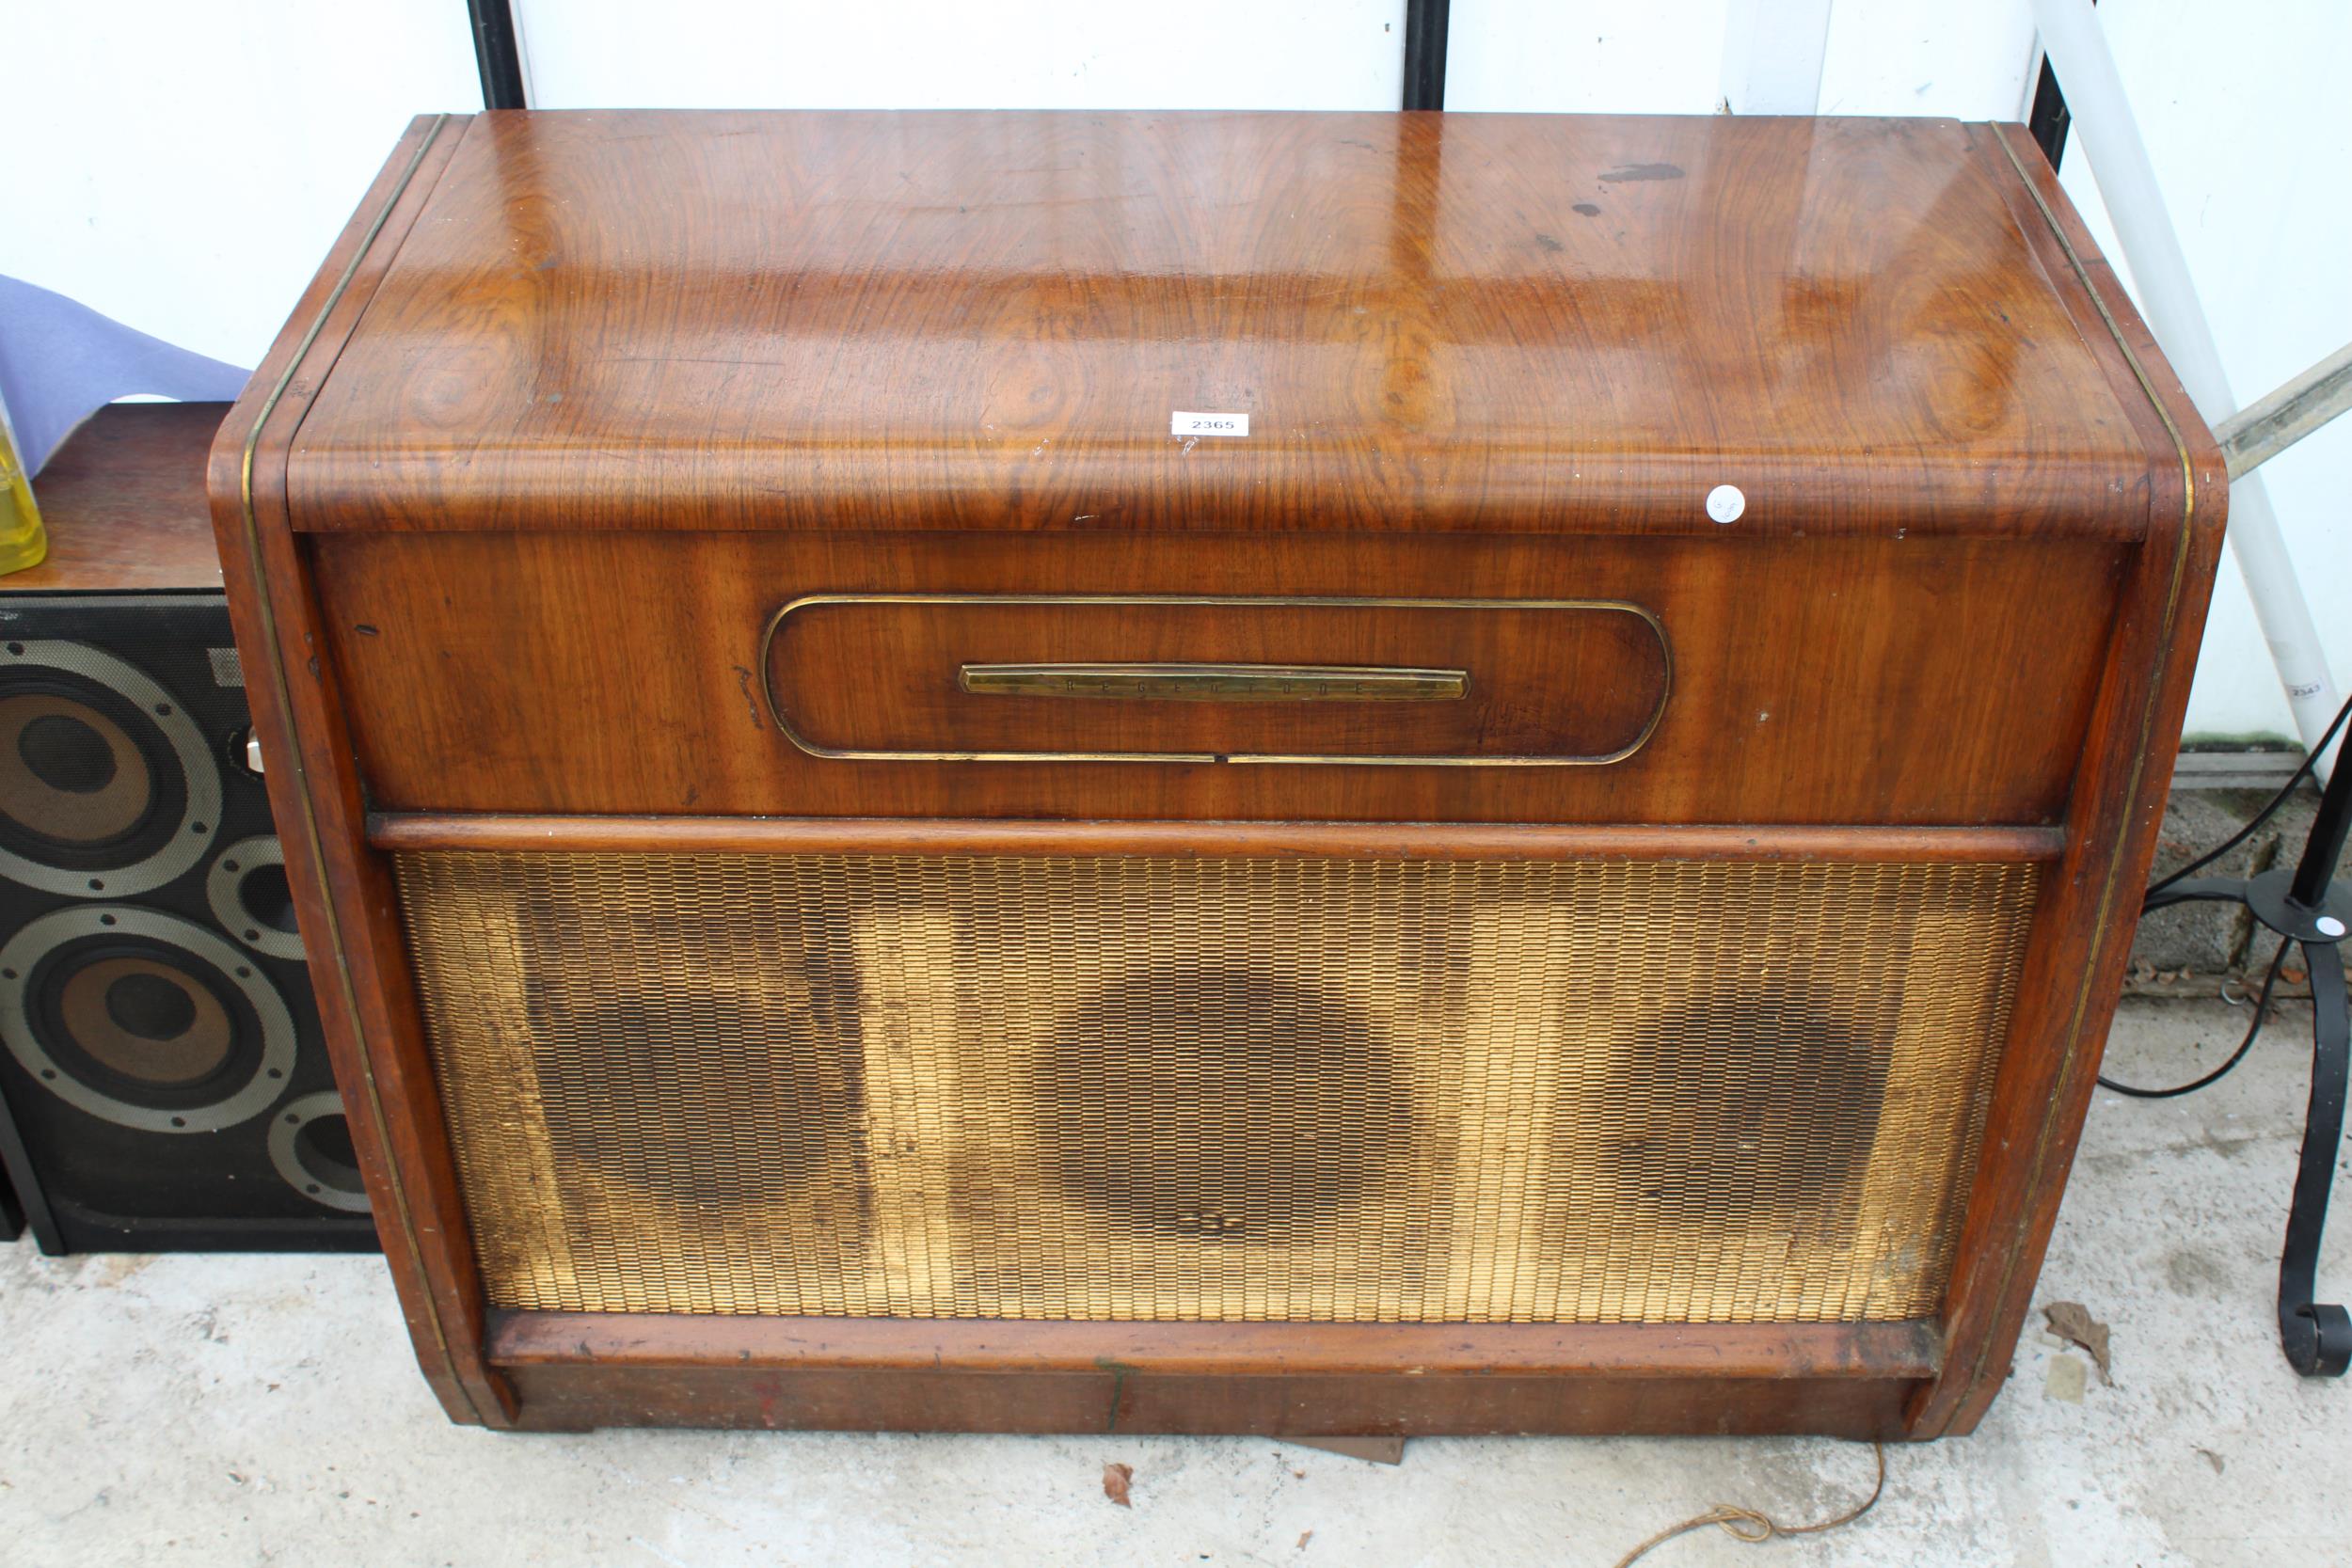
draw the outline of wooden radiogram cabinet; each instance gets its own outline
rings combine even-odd
[[[2148,864],[2222,531],[2226,480],[2212,440],[2023,130],[1944,121],[1402,115],[539,113],[420,119],[368,193],[213,450],[213,503],[277,811],[369,1183],[421,1363],[454,1419],[539,1429],[613,1423],[1314,1433],[1804,1431],[1924,1438],[1971,1429],[2006,1375],[2087,1105]]]

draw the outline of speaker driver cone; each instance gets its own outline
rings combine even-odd
[[[1064,1189],[1089,1208],[1159,1234],[1262,1241],[1303,1236],[1363,1205],[1414,1142],[1411,1096],[1374,1022],[1315,987],[1236,967],[1168,967],[1116,982],[1062,1021],[1041,1060],[1031,1090],[1041,1154]]]
[[[153,803],[156,779],[136,745],[118,722],[87,704],[55,692],[32,691],[0,696],[0,807],[11,820],[43,837],[72,845],[103,844],[135,829]]]
[[[27,925],[0,949],[0,1038],[24,1070],[63,1101],[109,1122],[154,1132],[203,1132],[233,1126],[259,1114],[282,1092],[297,1054],[295,1026],[281,996],[247,958],[215,934],[185,919],[145,909],[98,905],[56,911]]]
[[[1617,1200],[1645,1213],[1677,1213],[1727,1228],[1788,1229],[1805,1216],[1840,1212],[1856,1198],[1884,1104],[1893,1040],[1874,1038],[1821,997],[1759,989],[1676,1009],[1645,1022],[1623,1042],[1600,1101],[1615,1112],[1598,1126],[1577,1126],[1577,1137],[1599,1140]]]
[[[219,772],[199,729],[167,690],[144,672],[114,656],[72,641],[40,641],[0,643],[0,877],[52,894],[82,897],[117,897],[146,893],[171,881],[199,863],[217,827],[221,801]]]
[[[159,959],[133,956],[101,958],[73,969],[59,989],[59,1011],[67,1036],[107,1069],[129,1078],[162,1086],[199,1083],[220,1069],[231,1054],[235,1028],[226,1006],[199,982]]]
[[[330,1090],[306,1095],[289,1102],[274,1116],[268,1143],[272,1163],[290,1186],[322,1205],[348,1212],[368,1213],[371,1209],[354,1152],[344,1107],[338,1094]]]

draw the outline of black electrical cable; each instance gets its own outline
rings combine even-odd
[[[2292,942],[2283,937],[2268,968],[2246,1034],[2232,1054],[2217,1068],[2194,1081],[2164,1088],[2147,1088],[2123,1084],[2101,1075],[2097,1081],[2101,1087],[2133,1098],[2148,1100],[2170,1099],[2205,1088],[2233,1070],[2249,1053],[2265,1020],[2274,988]]]
[[[2152,896],[2204,868],[2244,842],[2258,828],[2280,810],[2312,770],[2332,738],[2352,714],[2352,698],[2348,698],[2288,781],[2254,816],[2220,845],[2152,884],[2144,896]]]
[[[2209,865],[2237,847],[2280,809],[2312,769],[2331,740],[2352,714],[2352,697],[2347,699],[2287,782],[2244,826],[2217,847],[2149,886],[2146,896],[2153,896]],[[2126,1085],[2100,1075],[2096,1081],[2101,1087],[2134,1098],[2151,1100],[2175,1098],[2205,1088],[2235,1069],[2249,1053],[2267,1016],[2270,1001],[2292,942],[2282,938],[2265,974],[2247,1032],[2232,1054],[2214,1069],[2194,1081],[2168,1087],[2153,1089]]]

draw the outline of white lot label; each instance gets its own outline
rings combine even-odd
[[[1249,417],[1247,413],[1216,413],[1177,411],[1171,414],[1171,435],[1177,436],[1247,437],[1248,434]]]

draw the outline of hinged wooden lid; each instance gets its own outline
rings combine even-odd
[[[1928,120],[1279,114],[537,112],[473,119],[439,173],[293,438],[286,492],[297,529],[1216,530],[2143,534],[2154,468],[2179,473],[2191,431],[2174,442],[2017,163],[1991,128]],[[1247,417],[1247,435],[1173,433],[1179,414]]]

